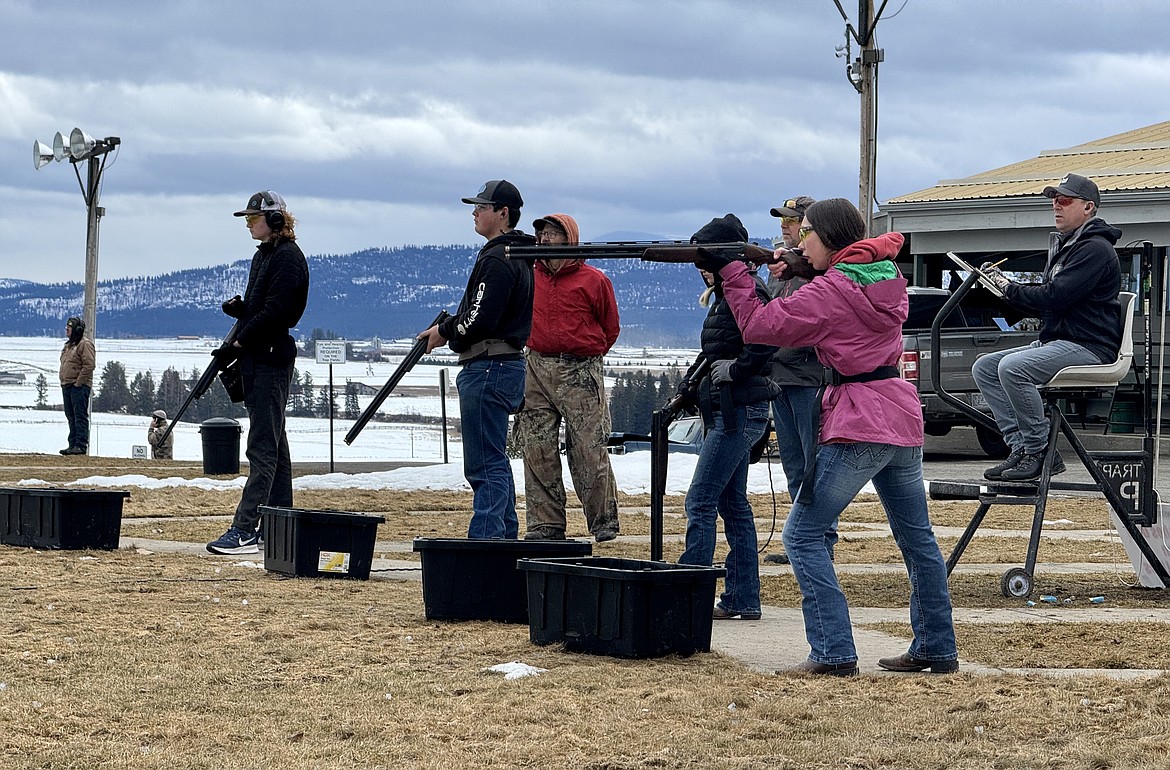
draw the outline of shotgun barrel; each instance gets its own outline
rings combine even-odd
[[[205,394],[214,382],[217,376],[229,363],[213,352],[212,361],[187,396],[184,402],[158,440],[159,445],[165,441],[190,405]],[[241,323],[237,320],[220,346],[220,350],[231,346],[235,340]]]
[[[358,418],[344,438],[346,444],[350,446],[369,421],[403,378],[421,359],[426,352],[426,339],[418,339],[412,347],[406,356]],[[434,326],[449,318],[448,313],[443,309],[429,326]]]
[[[597,259],[636,258],[644,261],[670,263],[693,263],[712,253],[749,262],[758,265],[774,261],[774,253],[772,249],[745,242],[736,242],[712,244],[697,244],[684,241],[629,241],[625,242],[590,242],[572,245],[505,246],[505,254],[510,259],[533,261],[543,259]]]

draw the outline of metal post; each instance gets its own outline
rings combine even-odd
[[[448,388],[448,380],[447,371],[445,368],[440,370],[439,375],[439,386],[441,409],[442,431],[441,448],[442,446],[442,460],[445,465],[449,462],[448,449],[448,430],[447,407],[446,403]]]
[[[329,403],[328,407],[329,415],[329,425],[330,473],[334,473],[334,436],[333,432],[334,426],[334,394],[333,371],[333,365],[331,362],[328,369],[329,385]]]
[[[87,207],[87,231],[84,296],[83,319],[86,327],[85,334],[91,341],[95,340],[97,280],[98,272],[98,250],[100,218],[105,212],[98,204],[100,193],[100,156],[93,156],[88,159],[87,188],[85,192]]]

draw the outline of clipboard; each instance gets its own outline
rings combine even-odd
[[[978,277],[980,284],[995,296],[1000,299],[1004,298],[1003,292],[978,268],[970,264],[953,252],[947,252],[947,256],[963,271],[974,274]]]

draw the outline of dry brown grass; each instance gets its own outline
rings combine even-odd
[[[0,565],[0,768],[451,768],[493,767],[640,770],[652,768],[1085,768],[1164,768],[1170,751],[1170,677],[1132,681],[1034,676],[864,677],[846,681],[753,673],[734,659],[714,654],[631,661],[573,654],[530,644],[526,627],[486,623],[438,623],[425,620],[418,582],[287,579],[219,557],[137,552],[45,552],[3,546]],[[1001,667],[1166,667],[1166,623],[958,623],[962,657]],[[388,521],[378,532],[380,542],[465,533],[470,498],[456,494],[361,492],[297,494],[297,507],[381,512]],[[233,511],[238,492],[135,491],[126,506],[123,534],[198,542],[222,532],[226,519],[190,518]],[[1047,574],[1039,564],[1035,591],[1075,599],[1065,607],[1086,609],[1085,596],[1104,595],[1107,607],[1140,607],[1161,618],[1167,607],[1165,592],[1125,588],[1128,569],[1085,575]],[[906,577],[895,571],[840,575],[844,590],[855,607],[906,607]],[[999,596],[998,574],[956,574],[950,583],[957,608],[1020,608],[1024,602]],[[119,472],[89,460],[81,470],[58,459],[6,457],[0,465],[17,467],[0,484],[35,475],[64,481],[82,474]],[[1023,539],[978,537],[964,561],[1019,564],[1023,557]],[[795,608],[800,595],[790,574],[764,576],[764,603]],[[537,678],[508,681],[483,669],[515,659],[549,670]],[[843,565],[884,554],[877,541],[845,538],[838,553]],[[647,557],[647,543],[623,538],[593,548],[596,554]],[[624,498],[623,535],[647,534],[648,518],[631,510],[649,501]],[[880,523],[880,507],[861,501],[849,509],[846,523]],[[668,502],[667,533],[683,533],[680,499]],[[931,505],[936,524],[963,505]],[[1044,539],[1040,558],[1054,558],[1056,540]],[[569,535],[585,536],[584,520],[576,513]],[[682,551],[677,537],[666,543],[668,560]],[[880,630],[905,636],[905,624],[887,623]],[[974,508],[954,514],[960,527]],[[182,475],[168,466],[153,475]]]

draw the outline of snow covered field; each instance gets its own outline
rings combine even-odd
[[[335,419],[331,436],[327,419],[289,418],[288,431],[293,462],[328,462],[331,442],[336,463],[398,460],[433,461],[435,465],[361,474],[327,474],[296,479],[296,488],[365,487],[376,489],[469,489],[462,475],[460,442],[452,438],[448,444],[450,463],[442,464],[442,431],[438,427],[370,422],[350,447],[342,441],[352,422]],[[0,386],[0,453],[55,453],[65,445],[67,430],[62,412],[34,410],[36,374],[43,373],[49,382],[48,403],[59,406],[62,398],[56,375],[62,339],[0,337],[0,370],[25,373],[25,384]],[[154,339],[146,340],[99,340],[96,383],[106,362],[117,359],[125,366],[128,382],[140,371],[152,371],[156,384],[167,366],[186,372],[205,369],[217,339]],[[91,455],[131,458],[134,445],[146,445],[146,416],[94,413],[91,431]],[[695,350],[616,349],[607,359],[607,367],[624,368],[666,367],[677,362],[685,367],[694,358]],[[649,452],[637,452],[611,458],[620,490],[629,494],[649,493]],[[347,378],[380,387],[401,360],[401,355],[380,363],[351,362],[332,366],[335,391],[340,394]],[[458,417],[458,403],[453,381],[459,368],[452,361],[446,365],[420,364],[403,381],[400,390],[415,385],[437,388],[441,370],[449,377],[448,416]],[[151,479],[140,475],[78,481],[82,486],[137,486],[186,485],[207,487],[242,486],[242,481]],[[439,416],[441,407],[439,396],[395,394],[381,407],[384,412]],[[203,444],[197,423],[181,423],[175,427],[175,459],[200,462]],[[770,467],[763,462],[751,467],[749,490],[754,493],[780,492],[787,487],[778,462]],[[686,493],[697,456],[676,453],[669,458],[668,494]],[[329,367],[301,357],[297,368],[311,373],[316,387],[328,384]],[[518,493],[523,494],[523,464],[512,462]],[[241,427],[247,431],[247,418],[240,418]],[[566,487],[572,488],[565,464]]]

